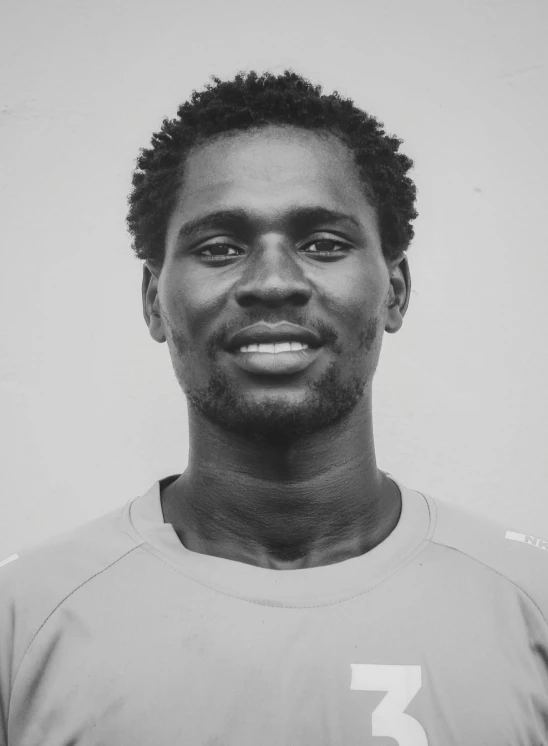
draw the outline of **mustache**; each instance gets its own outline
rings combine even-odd
[[[246,317],[234,322],[224,322],[211,336],[205,344],[207,355],[214,356],[219,347],[223,347],[233,334],[247,326],[260,322],[274,324],[282,321],[292,323],[309,329],[318,333],[324,345],[336,346],[338,335],[335,330],[321,319],[312,317],[305,318],[292,314],[284,313],[282,317],[279,313],[267,312],[263,309],[257,309],[255,313],[249,312]]]

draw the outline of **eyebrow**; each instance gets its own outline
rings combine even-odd
[[[254,214],[258,219],[258,214],[246,211],[240,208],[218,210],[190,220],[183,224],[177,234],[177,240],[190,238],[197,232],[210,229],[230,228],[251,232]],[[298,233],[306,232],[319,223],[342,224],[348,224],[358,229],[362,228],[361,224],[354,216],[319,206],[297,206],[289,209],[285,214],[293,230]]]

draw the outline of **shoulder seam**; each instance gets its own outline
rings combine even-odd
[[[431,543],[458,552],[472,561],[479,564],[498,575],[519,590],[533,605],[539,613],[542,620],[548,627],[548,620],[536,601],[530,596],[528,592],[517,583],[506,575],[490,565],[475,557],[463,550],[445,543],[440,540],[435,538],[435,529],[437,525],[437,505],[434,499],[420,492],[427,501],[432,503],[432,507],[434,511],[434,519],[431,534],[425,539]],[[503,528],[502,524],[499,524],[500,528]]]
[[[424,500],[426,504],[428,510],[429,516],[429,526],[428,531],[425,537],[425,541],[430,541],[430,537],[434,536],[437,524],[437,505],[435,500],[430,496],[426,493],[416,491]]]
[[[509,583],[517,588],[523,595],[527,597],[538,611],[545,624],[548,626],[548,621],[536,601],[530,596],[528,592],[517,583],[506,575],[490,565],[462,550],[456,547],[451,546],[441,541],[431,538],[427,540],[431,543],[459,553],[471,560],[481,565],[501,577]]]
[[[13,679],[13,683],[11,689],[12,693],[15,686],[20,669],[34,641],[40,632],[52,616],[65,601],[89,582],[100,575],[118,562],[126,557],[132,552],[142,547],[142,544],[136,544],[104,567],[88,577],[78,585],[68,592],[50,612],[42,622],[36,631],[33,635],[26,648]],[[9,702],[7,716],[9,720]]]

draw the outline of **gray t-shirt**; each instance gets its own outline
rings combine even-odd
[[[308,569],[278,571],[187,551],[171,526],[163,522],[159,483],[119,510],[7,561],[0,568],[0,746],[465,746],[539,746],[548,742],[548,544],[407,488],[396,481],[402,494],[402,513],[396,528],[382,543],[364,555],[332,565]]]

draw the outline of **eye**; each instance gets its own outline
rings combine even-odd
[[[334,258],[338,255],[344,254],[350,248],[344,243],[333,239],[321,238],[310,242],[303,247],[301,251],[309,255],[330,258]]]
[[[229,259],[239,255],[237,252],[242,252],[238,248],[226,243],[220,243],[216,244],[210,244],[198,252],[199,256],[208,262],[214,263]],[[230,251],[234,253],[227,253]]]

